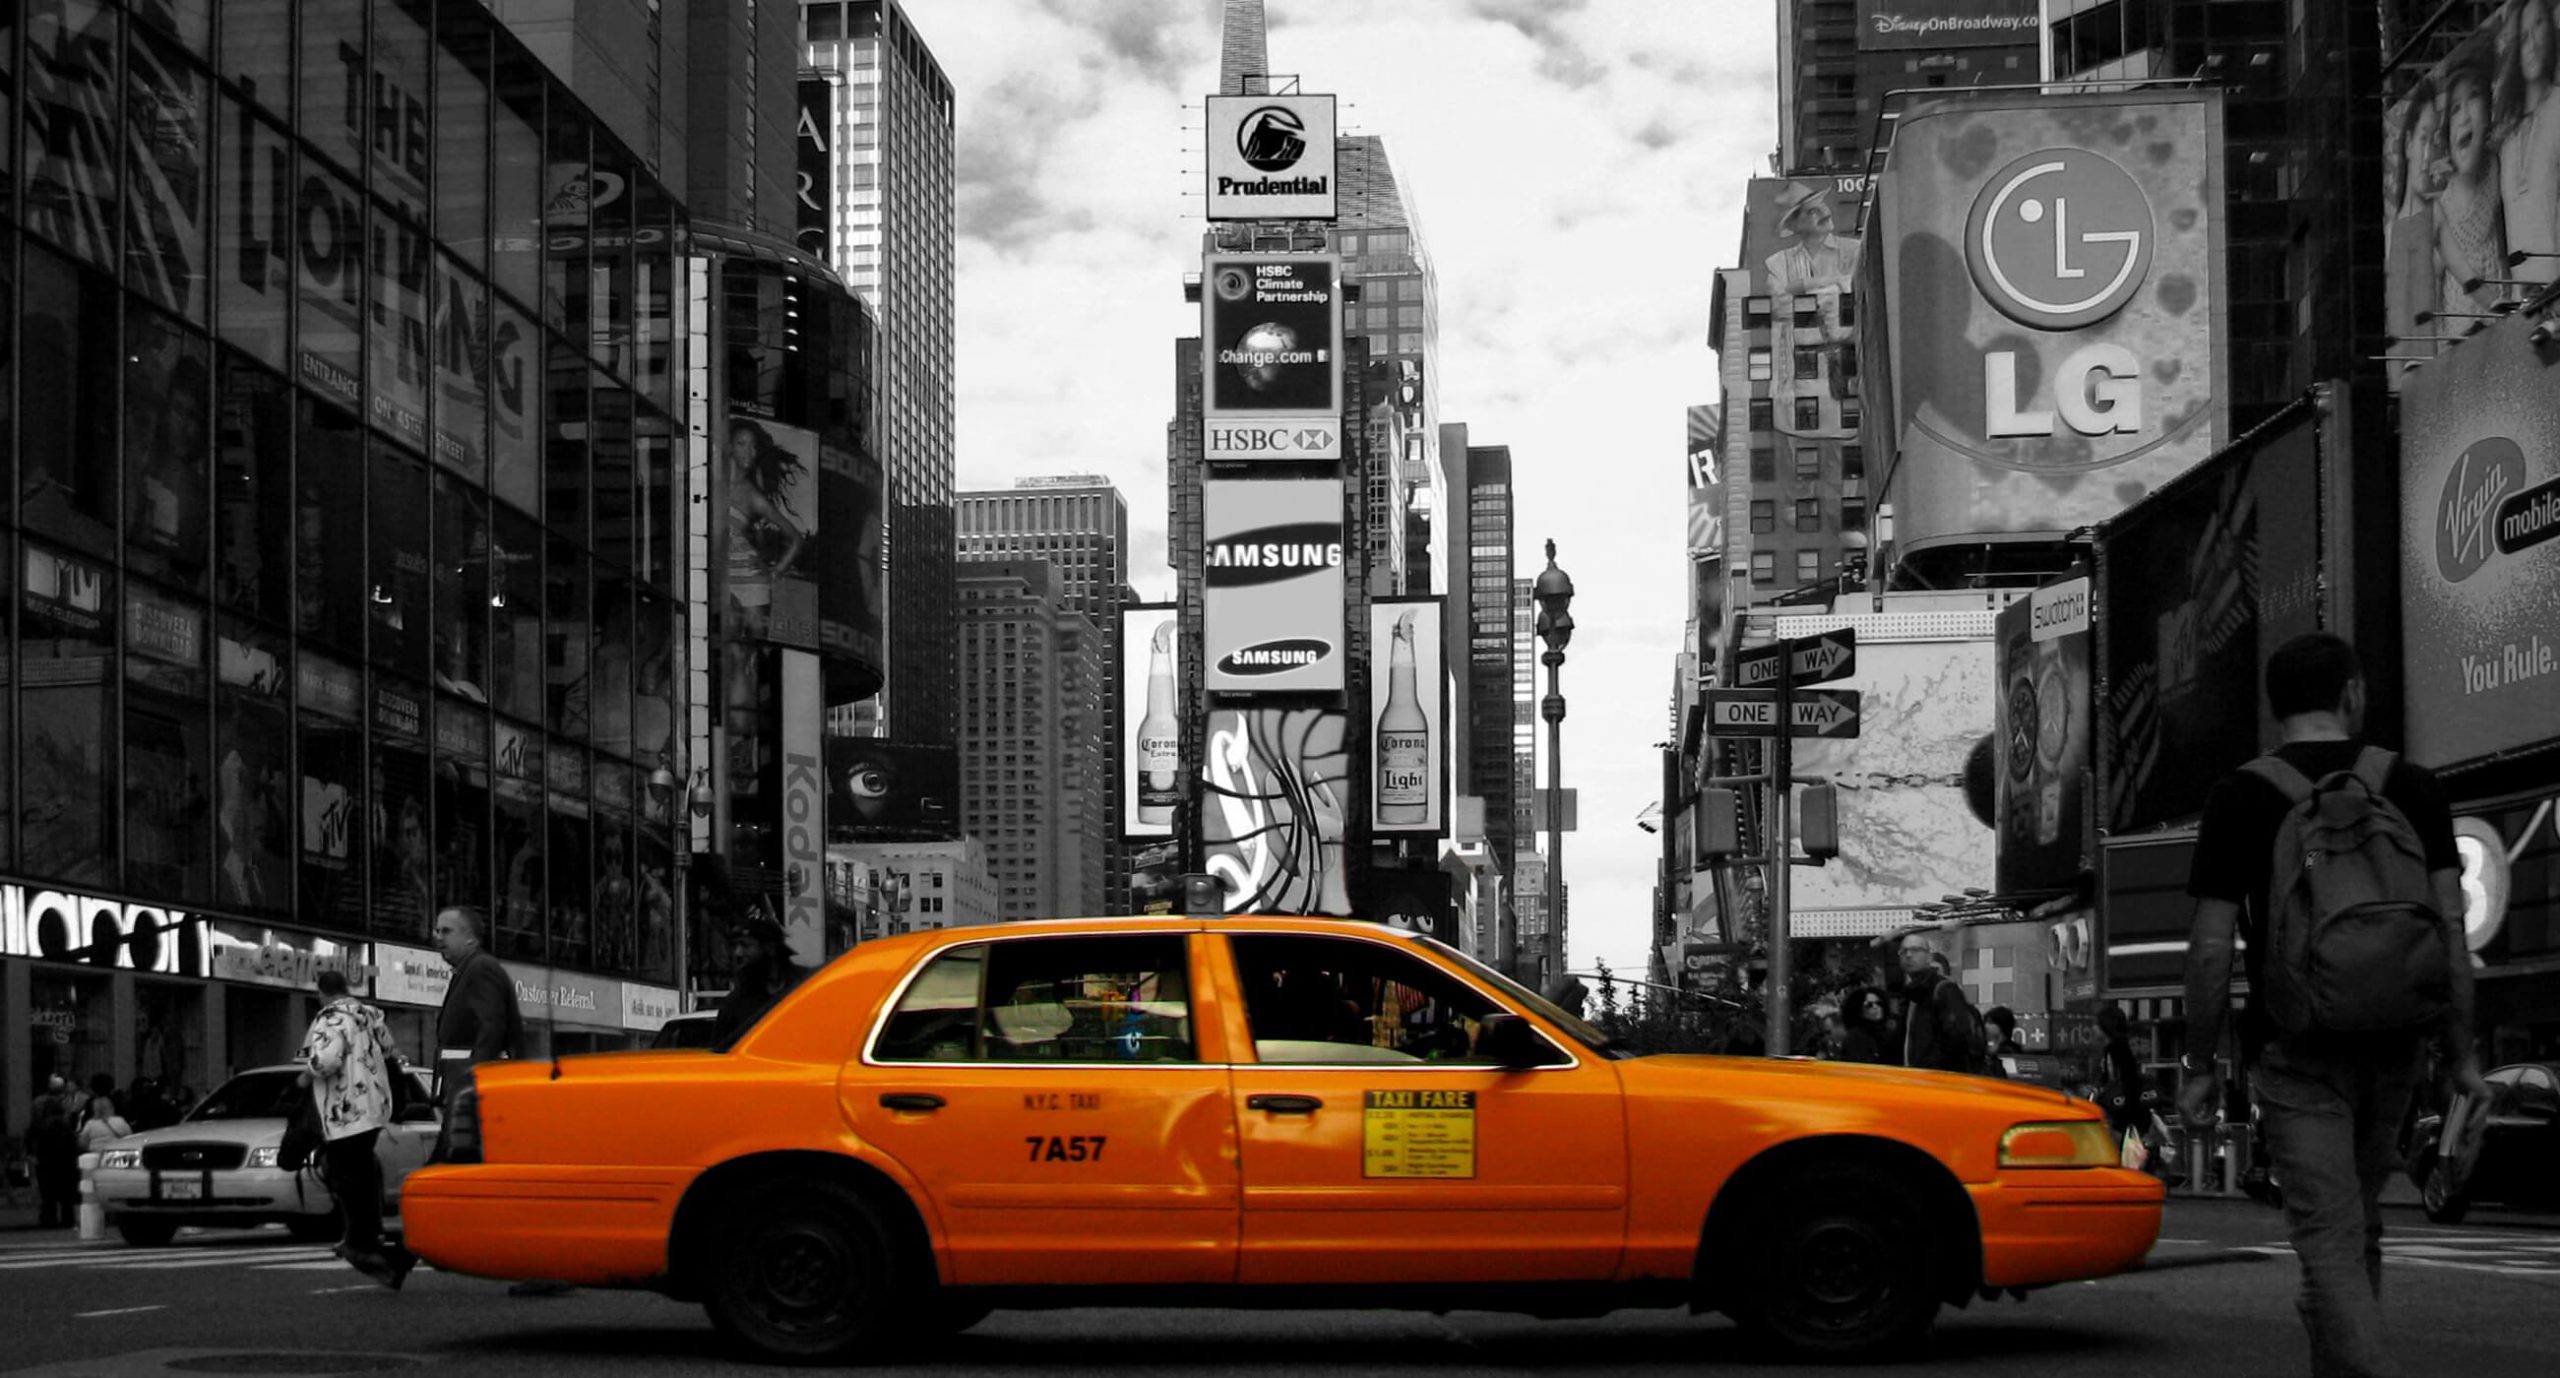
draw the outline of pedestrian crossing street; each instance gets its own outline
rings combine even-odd
[[[44,1271],[147,1273],[229,1269],[260,1272],[313,1272],[350,1269],[327,1245],[231,1245],[204,1243],[142,1248],[106,1243],[0,1249],[0,1284],[8,1274]]]
[[[2495,1229],[2461,1229],[2431,1226],[2409,1227],[2393,1225],[2382,1241],[2386,1265],[2400,1265],[2560,1282],[2560,1233]],[[2291,1246],[2280,1243],[2261,1247],[2259,1252],[2290,1255]]]

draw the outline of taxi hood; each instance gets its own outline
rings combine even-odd
[[[1990,1109],[2005,1107],[2029,1113],[2049,1113],[2061,1107],[2080,1105],[2094,1110],[2090,1103],[2040,1085],[1981,1076],[1880,1065],[1801,1058],[1734,1057],[1696,1054],[1663,1054],[1631,1059],[1617,1065],[1630,1084],[1655,1075],[1677,1080],[1714,1079],[1730,1090],[1741,1077],[1765,1084],[1770,1092],[1791,1098],[1818,1099],[1829,1093],[1918,1093],[1957,1098]]]

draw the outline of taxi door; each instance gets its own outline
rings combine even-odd
[[[1161,931],[1005,937],[944,950],[909,980],[840,1087],[855,1132],[905,1166],[930,1194],[946,1236],[954,1284],[1192,1284],[1232,1282],[1238,1233],[1236,1146],[1224,1056],[1204,1056],[1189,993],[1195,988],[1186,933]]]
[[[1243,1043],[1234,1073],[1243,1209],[1239,1281],[1249,1284],[1527,1282],[1609,1279],[1616,1273],[1625,1243],[1628,1165],[1622,1094],[1615,1068],[1585,1048],[1561,1052],[1556,1066],[1515,1072],[1472,1060],[1475,1021],[1507,1008],[1399,939],[1279,932],[1240,932],[1221,938],[1233,960],[1219,975],[1222,1006],[1242,1006],[1222,1022]]]

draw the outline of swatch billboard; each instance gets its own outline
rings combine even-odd
[[[2549,326],[2511,317],[2411,375],[2402,393],[2401,551],[2407,750],[2422,764],[2441,766],[2560,740],[2560,373],[2560,349],[2534,341]]]
[[[2149,91],[2096,96],[1984,96],[1922,104],[1903,117],[1877,196],[1868,281],[1881,277],[1887,320],[1867,349],[1875,421],[1888,427],[1883,499],[1893,505],[1900,552],[2000,535],[2055,536],[2110,517],[2218,449],[2225,431],[2221,192],[2222,106],[2217,92]]]
[[[1996,699],[1994,818],[1997,835],[1997,888],[2006,892],[2071,886],[2087,867],[2087,799],[2092,760],[2092,666],[2093,628],[2091,580],[2084,574],[2050,584],[2004,609],[1996,618],[1999,688]]]
[[[1341,259],[1332,255],[1211,255],[1203,261],[1203,380],[1205,457],[1212,461],[1334,461],[1342,457]]]
[[[1206,688],[1212,693],[1340,692],[1345,684],[1344,486],[1340,480],[1207,481],[1204,485],[1204,663]]]

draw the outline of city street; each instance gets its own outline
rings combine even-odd
[[[647,1295],[596,1293],[516,1297],[504,1285],[419,1271],[399,1295],[375,1287],[316,1248],[289,1245],[280,1234],[189,1234],[164,1251],[62,1241],[21,1232],[0,1240],[0,1308],[12,1321],[0,1372],[97,1378],[170,1372],[449,1372],[641,1375],[758,1370],[729,1360],[699,1310]],[[1076,1311],[998,1314],[906,1370],[932,1374],[1125,1372],[1134,1369],[1233,1373],[1414,1370],[1615,1374],[1646,1371],[1813,1372],[1758,1359],[1724,1319],[1652,1309],[1575,1322],[1485,1314]],[[2146,1272],[1944,1314],[1933,1338],[1898,1371],[1916,1374],[2045,1375],[2281,1374],[2301,1371],[2300,1338],[2290,1309],[2294,1272],[2276,1215],[2249,1203],[2178,1201]],[[2388,1289],[2395,1333],[2425,1347],[2429,1370],[2486,1378],[2544,1375],[2560,1342],[2560,1219],[2492,1214],[2454,1230],[2427,1226],[2413,1209],[2393,1210]]]

